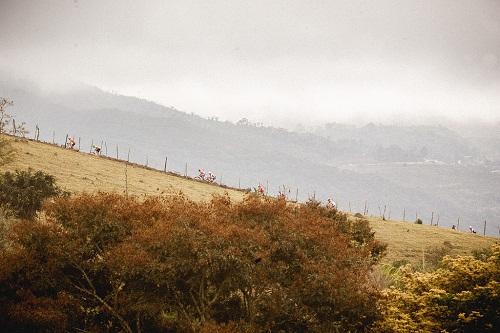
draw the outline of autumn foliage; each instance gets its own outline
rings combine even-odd
[[[0,331],[11,332],[327,332],[365,332],[378,318],[376,305],[380,293],[370,280],[371,269],[383,252],[384,246],[376,242],[366,220],[349,221],[344,214],[315,205],[291,205],[282,200],[266,199],[251,195],[242,202],[233,204],[227,196],[218,196],[206,203],[195,203],[181,196],[140,200],[113,194],[97,194],[58,198],[44,206],[44,219],[19,222],[11,225],[0,254]]]

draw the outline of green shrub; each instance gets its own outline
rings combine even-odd
[[[26,171],[16,171],[15,173],[7,172],[0,177],[0,205],[4,206],[13,211],[16,216],[25,219],[32,219],[41,208],[44,200],[57,195],[61,192],[56,185],[54,177],[41,171],[34,172],[31,169]]]
[[[421,224],[419,225],[423,224],[423,222],[420,218],[416,218],[418,219],[413,223],[417,224]]]

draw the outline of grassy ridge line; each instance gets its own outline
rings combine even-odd
[[[389,245],[387,255],[382,261],[390,263],[397,260],[405,259],[412,263],[421,263],[423,256],[428,258],[434,254],[432,250],[437,247],[443,246],[444,242],[448,242],[452,246],[450,255],[463,255],[470,254],[473,249],[488,248],[493,244],[498,242],[498,238],[490,237],[463,231],[455,231],[435,226],[415,224],[411,222],[395,221],[383,220],[379,217],[370,216],[368,219],[377,239],[386,243]]]
[[[165,172],[149,167],[109,157],[93,155],[85,152],[62,148],[54,144],[24,139],[16,139],[10,136],[5,136],[12,144],[17,153],[13,162],[0,168],[1,171],[32,168],[46,172],[55,176],[58,184],[64,189],[75,193],[103,191],[125,193],[125,168],[127,172],[128,193],[132,195],[173,195],[181,191],[192,200],[199,201],[211,199],[212,194],[222,194],[227,192],[233,200],[241,200],[245,194],[243,190],[202,182],[170,172]]]
[[[189,198],[196,201],[202,201],[210,199],[213,193],[222,194],[227,192],[232,200],[242,200],[245,194],[243,191],[231,188],[224,188],[217,185],[201,182],[172,173],[168,173],[155,169],[109,157],[97,156],[88,153],[65,149],[53,144],[37,142],[32,140],[17,140],[12,137],[7,137],[12,143],[17,153],[15,160],[9,165],[0,167],[0,171],[31,168],[44,171],[55,176],[58,184],[64,189],[73,192],[92,192],[103,191],[125,193],[125,165],[127,165],[128,187],[129,194],[136,195],[174,195],[181,191]],[[425,256],[430,254],[430,248],[441,246],[446,241],[453,245],[452,254],[467,254],[474,249],[488,247],[498,239],[426,225],[417,225],[410,222],[390,221],[384,221],[376,217],[368,217],[370,223],[376,234],[376,238],[389,244],[385,263],[404,259],[414,263],[422,261],[422,249]]]

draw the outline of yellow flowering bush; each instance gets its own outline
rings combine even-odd
[[[377,323],[375,330],[379,332],[401,333],[406,332],[422,333],[427,332],[500,332],[500,244],[495,244],[492,248],[490,254],[481,258],[476,258],[472,256],[444,257],[441,267],[431,272],[413,272],[408,265],[402,268],[397,283],[384,292],[384,300],[379,304],[383,319]]]

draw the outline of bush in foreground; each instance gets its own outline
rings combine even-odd
[[[56,186],[54,177],[41,171],[33,172],[31,169],[26,171],[16,171],[15,173],[7,172],[0,176],[0,205],[8,208],[14,212],[17,217],[27,219],[32,219],[41,208],[44,201],[48,198],[55,196],[60,193],[60,189]]]
[[[10,228],[10,247],[0,253],[0,330],[12,332],[65,332],[69,331],[120,332],[331,332],[339,331],[364,332],[378,319],[376,305],[380,293],[370,280],[370,273],[385,247],[375,241],[366,221],[349,222],[344,214],[314,206],[289,206],[282,200],[269,200],[251,196],[241,203],[232,203],[228,197],[216,197],[208,203],[195,203],[182,197],[150,198],[143,201],[112,194],[100,194],[56,199],[45,207],[47,221],[21,222]]]
[[[498,332],[500,328],[500,245],[495,244],[490,251],[484,251],[486,255],[476,258],[472,256],[444,257],[440,267],[432,272],[413,272],[407,267],[402,270],[397,286],[387,290],[385,302],[379,304],[384,318],[378,324],[377,332],[397,333],[410,332],[422,333],[427,332],[459,332],[463,333],[486,332]]]

